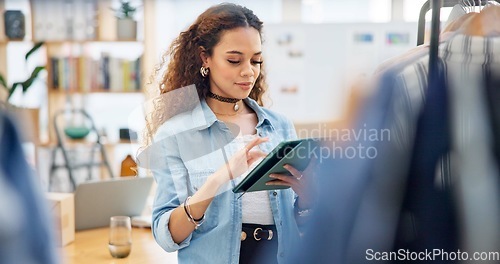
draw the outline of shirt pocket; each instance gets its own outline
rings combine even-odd
[[[203,224],[194,231],[197,232],[203,233],[208,231],[216,227],[218,223],[219,211],[219,199],[216,195],[212,201],[205,212],[205,220]],[[189,173],[189,179],[191,184],[191,188],[193,193],[197,192],[205,183],[210,175],[211,175],[216,171],[213,169],[202,169],[200,170],[194,170]]]
[[[199,190],[205,183],[210,175],[211,175],[216,172],[215,171],[214,169],[196,169],[198,170],[193,170],[189,171],[189,179],[191,187],[191,191],[195,192]]]

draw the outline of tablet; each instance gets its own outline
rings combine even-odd
[[[290,187],[288,186],[266,185],[267,181],[276,180],[268,176],[274,173],[292,175],[282,166],[288,163],[300,171],[305,169],[314,155],[315,150],[319,143],[318,139],[309,138],[307,139],[302,139],[282,142],[277,146],[252,170],[249,173],[238,185],[233,188],[233,193],[246,192],[251,192],[264,190],[285,189]]]

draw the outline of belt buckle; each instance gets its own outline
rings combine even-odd
[[[260,241],[261,239],[262,238],[257,238],[257,233],[258,231],[262,231],[262,228],[259,227],[255,229],[253,233],[254,238],[256,241]]]
[[[266,240],[272,240],[273,236],[273,232],[270,228],[270,230],[268,230],[269,236],[268,234],[268,239]]]
[[[259,239],[257,236],[257,232],[262,231],[263,229],[259,227],[255,229],[253,233],[253,236],[256,241],[259,241],[263,239],[259,237]],[[267,241],[272,240],[273,236],[273,232],[272,230],[268,230],[268,234]]]

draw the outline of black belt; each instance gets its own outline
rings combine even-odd
[[[241,241],[245,241],[247,239],[252,239],[256,241],[269,241],[277,238],[277,233],[275,225],[269,225],[247,224],[243,224],[242,226]]]

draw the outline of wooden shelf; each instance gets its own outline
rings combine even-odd
[[[46,45],[54,45],[75,44],[84,45],[88,44],[105,43],[137,43],[141,44],[144,42],[141,40],[99,40],[95,39],[97,40],[62,40],[58,41],[44,40],[37,40],[32,42],[37,42],[44,41]]]
[[[97,143],[96,142],[95,140],[83,139],[72,139],[64,135],[62,135],[64,143],[63,143],[66,147],[70,148],[81,147],[88,147],[93,145]],[[119,140],[113,141],[105,139],[102,139],[101,142],[103,146],[107,147],[111,147],[121,145],[125,145],[138,144],[140,143],[136,140]],[[37,146],[47,148],[53,148],[57,146],[57,142],[55,141],[48,141],[50,142],[45,142],[41,143]]]
[[[10,43],[34,43],[33,41],[29,40],[10,40],[6,39],[4,40],[0,40],[0,44],[2,45],[6,45]]]
[[[142,90],[132,91],[115,91],[102,89],[98,90],[86,91],[80,91],[76,89],[75,90],[63,91],[50,89],[49,92],[52,95],[80,94],[129,94],[139,94],[144,92]]]

